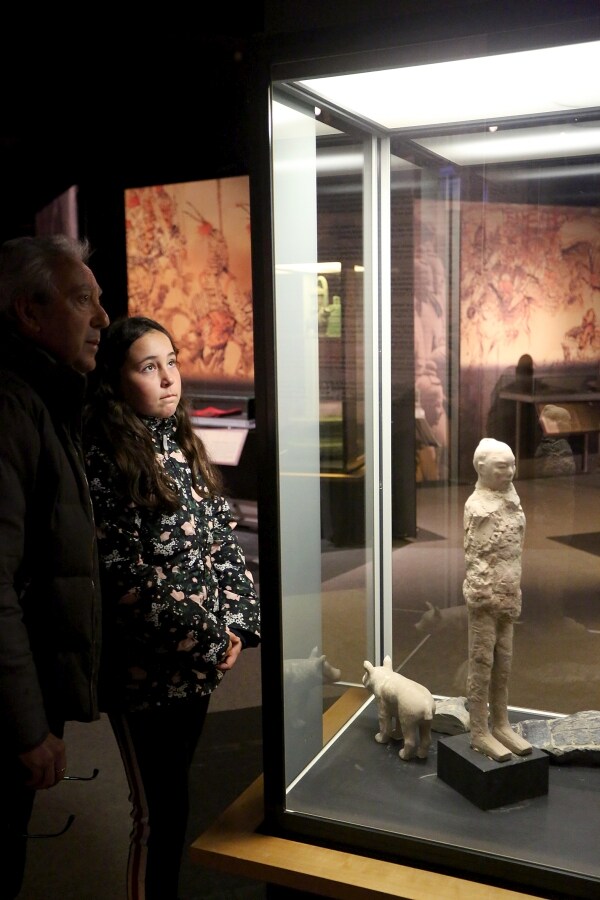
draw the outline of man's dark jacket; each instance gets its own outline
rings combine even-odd
[[[0,730],[3,753],[21,753],[39,745],[53,728],[69,720],[90,721],[98,718],[97,682],[100,653],[101,608],[93,515],[81,452],[81,412],[86,379],[67,366],[60,365],[40,349],[5,330],[0,335]]]

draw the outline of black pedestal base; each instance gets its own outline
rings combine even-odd
[[[534,747],[528,756],[512,756],[510,760],[499,763],[470,748],[470,735],[467,733],[437,740],[437,776],[481,809],[485,810],[507,805],[547,794],[549,785],[549,758],[544,752]]]

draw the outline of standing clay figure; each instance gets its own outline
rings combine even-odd
[[[435,708],[435,701],[428,689],[394,671],[390,656],[385,656],[382,666],[373,666],[369,661],[364,661],[365,673],[362,680],[363,684],[377,699],[380,732],[375,735],[375,740],[380,743],[388,743],[391,737],[398,739],[404,737],[404,746],[399,752],[400,759],[409,760],[415,756],[422,759],[426,759],[431,741],[431,726]]]
[[[525,516],[512,481],[515,471],[515,459],[511,448],[506,444],[490,438],[483,438],[475,451],[473,462],[478,478],[475,489],[464,505],[464,540],[466,571],[463,591],[468,610],[469,636],[469,669],[467,687],[471,732],[470,747],[497,761],[511,759],[511,754],[524,755],[531,753],[531,745],[513,731],[508,720],[508,686],[512,660],[514,623],[521,613],[521,561],[525,527]]]

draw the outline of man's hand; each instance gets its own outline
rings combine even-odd
[[[63,740],[50,733],[41,744],[29,751],[19,754],[20,760],[30,773],[30,777],[26,782],[27,786],[37,790],[50,788],[58,783],[64,777],[66,769],[66,748]]]

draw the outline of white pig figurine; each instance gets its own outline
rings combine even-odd
[[[388,743],[391,738],[403,737],[405,743],[399,753],[400,759],[409,760],[415,756],[421,759],[426,759],[431,741],[431,727],[435,709],[435,701],[429,690],[422,685],[403,676],[393,670],[391,658],[386,656],[381,666],[373,666],[369,661],[364,661],[365,673],[362,680],[363,685],[373,694],[377,701],[380,732],[375,735],[375,740],[380,743]],[[401,728],[401,736],[397,731]]]
[[[415,625],[416,630],[423,633],[433,633],[440,630],[453,628],[463,630],[466,634],[468,619],[467,607],[465,603],[443,608],[435,607],[428,601],[426,601],[427,610]]]

